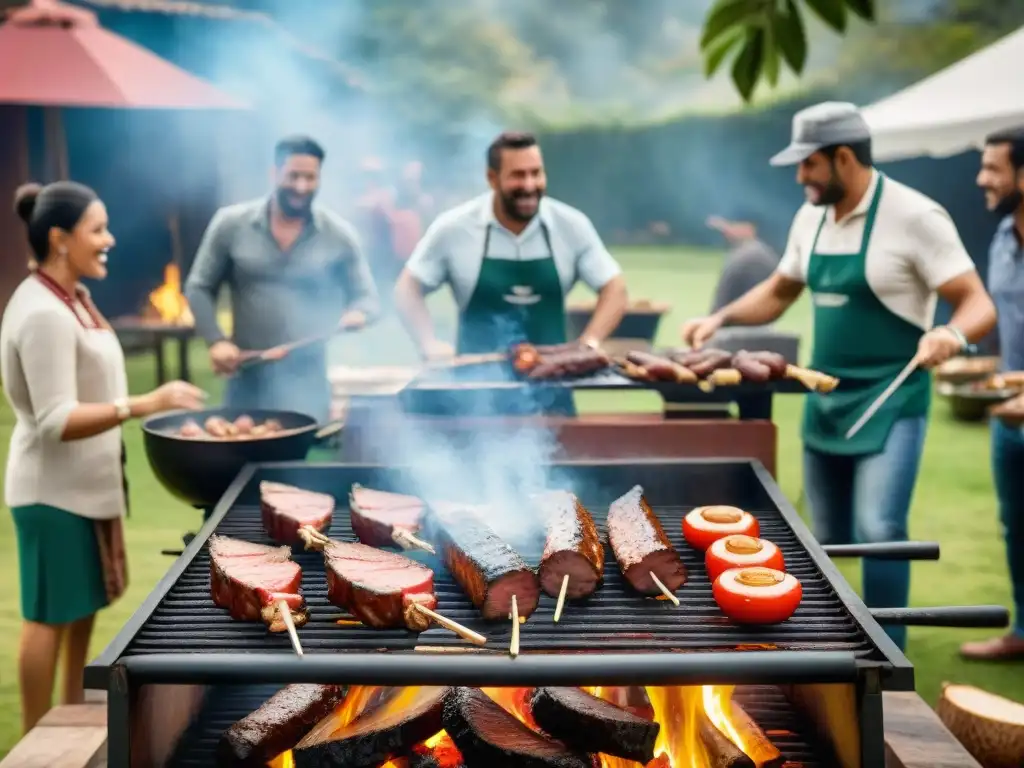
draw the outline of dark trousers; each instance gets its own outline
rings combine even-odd
[[[1019,636],[1024,637],[1024,474],[1024,434],[1021,429],[1009,427],[994,418],[991,423],[991,451],[992,469],[1008,561],[1014,609],[1013,631]]]

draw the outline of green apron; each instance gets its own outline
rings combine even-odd
[[[865,271],[866,258],[886,177],[879,173],[876,189],[866,216],[860,250],[851,254],[818,254],[817,243],[828,216],[825,211],[815,236],[809,261],[807,283],[813,299],[814,345],[810,367],[841,379],[838,388],[829,394],[812,393],[807,396],[803,425],[804,446],[820,453],[853,456],[876,454],[882,451],[893,426],[898,419],[927,415],[931,397],[930,374],[924,370],[915,371],[853,438],[845,439],[846,432],[916,354],[923,330],[891,312],[877,297],[868,283]]]
[[[492,225],[488,224],[485,233],[480,272],[473,294],[459,317],[457,351],[459,355],[503,351],[514,342],[525,341],[540,345],[566,343],[566,319],[561,281],[557,270],[548,227],[539,223],[549,253],[545,259],[513,260],[488,257]],[[510,391],[505,403],[508,413],[531,413],[542,412],[554,415],[575,415],[571,389],[546,388],[541,395],[513,396]]]

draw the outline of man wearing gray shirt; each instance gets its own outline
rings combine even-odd
[[[318,189],[324,150],[311,138],[299,136],[282,139],[275,148],[275,189],[271,196],[222,208],[215,214],[205,233],[184,289],[199,333],[210,346],[211,365],[218,374],[230,376],[225,395],[226,407],[279,409],[306,413],[323,422],[330,417],[330,387],[327,377],[326,342],[292,351],[282,359],[240,367],[243,351],[260,351],[323,334],[336,326],[351,331],[362,327],[378,313],[378,295],[353,228],[337,215],[312,203]],[[224,284],[229,285],[233,320],[233,338],[227,338],[217,321],[218,293]]]

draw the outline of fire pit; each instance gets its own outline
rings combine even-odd
[[[612,556],[605,561],[604,585],[589,599],[567,605],[558,624],[552,621],[555,601],[547,596],[520,630],[521,656],[509,657],[510,622],[484,622],[463,591],[430,554],[413,555],[434,569],[437,612],[487,636],[485,647],[471,646],[444,628],[431,628],[421,633],[375,629],[343,615],[328,602],[322,555],[293,548],[293,559],[302,566],[302,592],[311,615],[299,632],[306,655],[295,656],[286,634],[269,634],[261,623],[234,621],[211,601],[208,541],[213,533],[262,544],[270,543],[259,518],[259,483],[267,480],[333,495],[339,502],[329,533],[334,539],[353,539],[344,503],[353,484],[410,493],[408,474],[400,468],[359,465],[268,464],[248,466],[155,591],[85,674],[87,687],[108,689],[110,767],[210,765],[222,733],[284,684],[313,683],[400,688],[399,697],[421,697],[418,686],[481,687],[520,722],[530,713],[515,708],[540,686],[577,686],[619,703],[644,692],[660,729],[653,764],[657,768],[752,766],[745,740],[763,734],[782,762],[807,766],[874,767],[884,765],[882,690],[913,690],[913,667],[883,632],[879,622],[957,626],[1005,626],[1008,612],[994,607],[869,611],[841,577],[762,466],[752,461],[565,462],[551,466],[550,485],[575,488],[601,528],[610,502],[639,483],[689,570],[689,581],[677,592],[681,605],[639,596],[627,587]],[[683,542],[681,520],[693,506],[731,504],[755,514],[763,537],[778,545],[791,572],[803,585],[803,601],[790,620],[771,626],[742,626],[725,619],[712,598],[702,556]],[[444,742],[439,727],[402,746],[429,754],[392,753],[369,768],[480,765],[480,760],[446,764],[432,748]],[[935,549],[910,543],[871,552],[875,556],[901,557]],[[589,759],[607,768],[631,765],[603,754]],[[357,702],[383,698],[364,692],[346,700],[337,717]],[[534,566],[539,553],[524,542],[518,548]],[[726,702],[733,687],[745,719]],[[293,765],[290,754],[277,758],[276,768]],[[836,553],[857,556],[872,550],[862,547]],[[477,695],[460,690],[458,702]]]

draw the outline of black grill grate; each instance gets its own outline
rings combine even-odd
[[[757,512],[763,537],[775,542],[783,552],[788,568],[803,584],[803,602],[794,617],[775,627],[741,627],[726,620],[713,600],[702,557],[682,540],[681,521],[689,507],[654,507],[669,536],[682,555],[689,571],[689,582],[676,593],[682,604],[677,608],[669,602],[639,597],[626,586],[610,549],[606,547],[605,585],[588,602],[567,603],[559,624],[552,623],[555,600],[544,595],[538,609],[521,629],[521,651],[710,651],[739,648],[853,652],[862,658],[883,659],[778,511]],[[269,634],[261,624],[235,621],[211,602],[209,586],[209,558],[205,545],[132,638],[124,654],[293,652],[286,634]],[[322,558],[318,554],[296,550],[295,558],[303,568],[302,590],[310,609],[310,621],[298,632],[307,653],[384,650],[400,652],[422,647],[470,647],[447,630],[432,628],[418,636],[401,630],[378,630],[359,624],[337,624],[344,612],[327,602]],[[465,595],[437,560],[424,553],[409,554],[434,567],[439,613],[485,634],[490,641],[484,650],[506,653],[511,634],[510,622],[484,623]],[[269,544],[256,506],[235,506],[225,516],[216,530],[220,534]],[[329,535],[344,540],[354,540],[346,510],[338,509]],[[605,509],[590,508],[599,526],[603,524]]]
[[[799,716],[779,688],[768,686],[741,686],[736,688],[734,697],[766,733],[787,762],[806,768],[826,768],[836,764],[834,759],[828,759],[829,751],[815,736],[806,719]],[[199,715],[182,737],[168,768],[206,767],[215,764],[215,751],[221,735],[234,723],[256,709],[277,690],[280,686],[248,686],[244,687],[220,687],[209,694]]]

